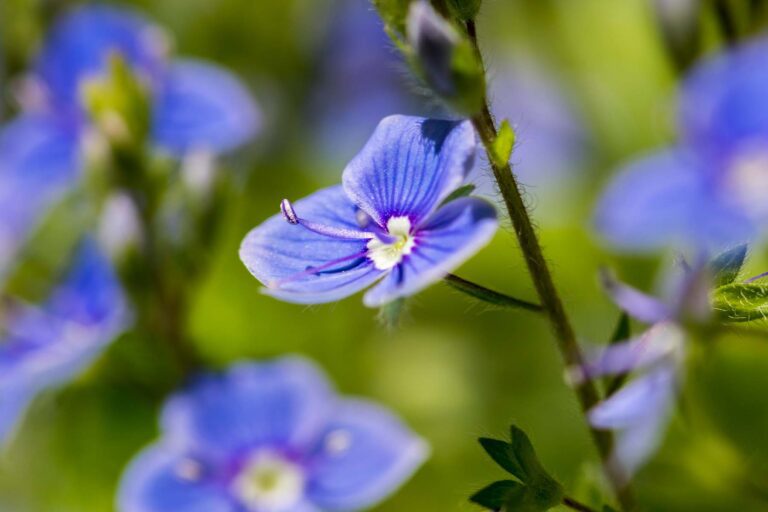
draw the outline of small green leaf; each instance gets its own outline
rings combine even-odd
[[[493,510],[501,509],[509,500],[512,493],[524,486],[521,483],[508,480],[495,482],[477,492],[470,497],[470,501],[485,508]]]
[[[512,448],[518,462],[527,476],[531,479],[544,476],[548,478],[549,476],[543,469],[537,457],[534,449],[530,440],[524,431],[514,425],[510,427],[512,443]]]
[[[500,466],[508,472],[523,482],[527,481],[527,476],[523,467],[518,461],[514,451],[513,446],[509,443],[504,441],[488,438],[480,438],[479,442],[491,458]]]
[[[713,277],[713,282],[716,287],[727,285],[735,281],[738,276],[745,261],[748,247],[747,244],[743,244],[722,253],[713,260],[709,264]]]
[[[552,479],[548,479],[531,485],[527,485],[512,489],[508,495],[508,499],[503,509],[506,512],[544,512],[561,504],[564,494],[562,487]]]
[[[462,186],[458,188],[452,192],[442,201],[441,205],[443,205],[460,198],[468,196],[475,190],[476,186],[473,184],[468,184]]]
[[[717,315],[725,322],[746,322],[764,319],[768,313],[768,284],[750,283],[732,283],[716,289],[713,295],[713,308]]]
[[[539,313],[543,312],[543,308],[537,304],[503,294],[481,286],[452,274],[447,274],[444,279],[447,284],[453,288],[478,300],[490,305],[515,309],[521,309]]]
[[[493,143],[491,155],[494,164],[499,167],[507,165],[511,156],[515,141],[515,132],[508,121],[504,120],[499,128],[498,134]]]

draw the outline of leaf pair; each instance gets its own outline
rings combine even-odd
[[[495,482],[471,496],[470,501],[492,510],[503,510],[507,512],[541,512],[551,509],[563,501],[564,491],[561,485],[544,470],[527,435],[520,429],[513,425],[510,429],[510,442],[482,437],[480,443],[491,458],[500,466],[517,479],[515,480],[504,480]]]

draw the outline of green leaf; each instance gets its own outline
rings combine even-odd
[[[373,0],[373,4],[387,27],[391,36],[395,36],[396,34],[403,35],[405,31],[405,26],[410,0]]]
[[[488,438],[480,438],[479,442],[491,458],[500,466],[508,472],[524,483],[527,479],[527,475],[523,467],[518,460],[513,447],[510,443],[504,441]]]
[[[452,274],[447,274],[444,279],[447,284],[453,288],[474,298],[483,302],[494,306],[525,310],[539,313],[543,312],[543,308],[537,304],[503,294],[479,285]]]
[[[493,510],[498,510],[505,506],[510,499],[512,493],[524,486],[521,483],[508,480],[495,482],[477,492],[470,497],[470,501],[483,507]]]
[[[442,201],[441,206],[446,204],[454,200],[464,197],[468,196],[475,190],[476,186],[473,184],[469,184],[461,186],[452,192]]]
[[[739,274],[746,258],[748,248],[747,244],[743,244],[722,253],[710,262],[709,266],[713,276],[713,282],[716,287],[727,285],[735,281]]]
[[[508,499],[504,508],[504,512],[544,512],[561,504],[564,494],[562,486],[552,479],[547,479],[533,484],[513,489],[508,495]]]
[[[768,313],[768,285],[757,283],[732,283],[716,289],[713,295],[713,309],[721,320],[727,322],[746,322],[764,319]]]
[[[508,121],[504,120],[501,124],[497,137],[493,142],[491,156],[495,165],[501,167],[507,165],[511,156],[515,141],[515,132]]]

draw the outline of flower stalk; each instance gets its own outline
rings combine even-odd
[[[520,187],[508,163],[501,164],[493,158],[497,129],[491,113],[486,94],[486,98],[479,113],[475,114],[471,120],[489,157],[493,174],[505,204],[537,293],[554,332],[558,346],[565,363],[569,367],[583,367],[584,359],[578,344],[575,333],[556,287],[523,198]],[[616,466],[611,457],[613,441],[611,432],[590,428],[591,434],[600,454],[603,467],[623,510],[630,510],[633,506],[633,500],[622,469]],[[585,379],[574,386],[582,410],[585,414],[599,402],[600,396],[594,382],[589,379]],[[466,22],[467,33],[482,63],[482,56],[478,44],[476,26],[474,20],[470,20]]]

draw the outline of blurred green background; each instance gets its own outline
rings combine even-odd
[[[333,305],[302,307],[264,297],[237,257],[238,244],[248,230],[275,212],[282,197],[297,199],[336,181],[355,148],[325,137],[334,124],[335,103],[345,99],[344,79],[324,88],[337,71],[326,64],[337,33],[336,18],[358,0],[138,0],[133,2],[170,31],[177,54],[213,60],[234,70],[247,82],[266,113],[265,129],[257,141],[225,164],[242,178],[227,207],[224,230],[213,248],[214,264],[196,294],[190,328],[196,347],[213,368],[222,368],[236,360],[300,352],[319,362],[344,394],[371,396],[397,411],[432,444],[432,458],[402,490],[375,509],[381,512],[475,510],[466,497],[502,474],[485,456],[476,441],[479,436],[504,436],[511,421],[527,430],[547,467],[575,494],[589,500],[598,471],[583,418],[564,379],[562,363],[544,321],[530,314],[488,309],[440,284],[410,300],[400,327],[387,330],[357,297]],[[492,77],[504,75],[509,60],[524,58],[547,70],[577,112],[588,156],[566,174],[535,183],[527,192],[549,260],[581,338],[602,343],[610,334],[618,314],[599,289],[595,275],[599,265],[613,265],[631,283],[652,290],[656,274],[671,258],[619,257],[602,248],[588,225],[592,207],[601,187],[618,164],[632,155],[669,143],[674,134],[674,96],[677,73],[667,54],[650,0],[485,0],[478,26]],[[35,402],[18,435],[0,458],[0,511],[97,512],[112,510],[115,486],[125,462],[156,435],[156,413],[167,390],[151,341],[127,336],[115,343],[93,368],[63,390],[46,393]],[[637,476],[636,489],[645,511],[768,511],[768,344],[746,339],[725,339],[694,352],[682,402],[660,454]],[[10,112],[13,80],[32,58],[48,23],[72,2],[49,0],[0,0],[0,34],[4,68],[3,99]],[[506,222],[491,245],[457,272],[461,276],[523,298],[535,298],[516,244]],[[374,65],[389,71],[393,84],[409,82],[392,51],[373,53]],[[425,111],[430,101],[413,95],[411,113]],[[766,270],[758,250],[749,263],[751,270]],[[361,144],[376,124],[360,127]]]

